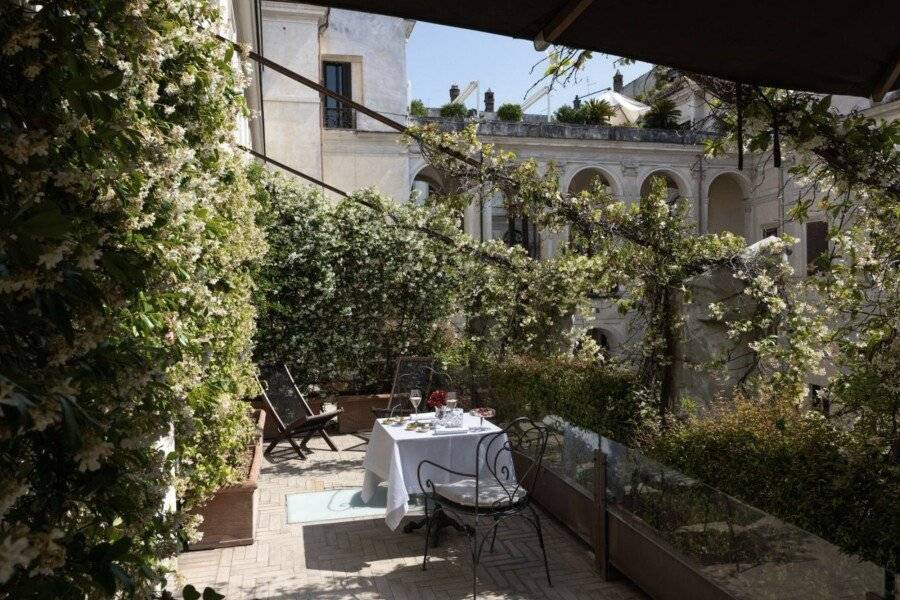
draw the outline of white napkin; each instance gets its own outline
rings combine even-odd
[[[454,427],[450,428],[444,427],[439,427],[434,430],[434,435],[447,435],[464,433],[468,433],[468,428],[462,427]]]

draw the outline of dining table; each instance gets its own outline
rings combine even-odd
[[[369,503],[380,484],[385,483],[387,487],[385,521],[390,530],[396,530],[409,511],[411,496],[423,494],[418,477],[418,469],[422,461],[428,460],[454,471],[488,477],[486,464],[497,470],[504,469],[515,477],[511,454],[502,450],[507,441],[505,433],[500,433],[496,440],[489,440],[479,446],[479,441],[486,436],[496,435],[500,430],[499,426],[465,412],[461,426],[447,430],[431,426],[411,430],[407,428],[410,421],[389,418],[376,420],[369,441],[364,461],[364,478],[361,494],[362,502]],[[429,477],[435,484],[452,483],[459,477],[436,469]],[[433,412],[410,416],[410,420],[419,420],[430,425],[437,419]],[[418,523],[407,528],[416,528],[422,524]]]

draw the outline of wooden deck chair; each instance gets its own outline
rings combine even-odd
[[[286,362],[283,367],[293,389],[309,417],[317,416],[323,413],[315,413],[309,404],[304,394],[301,392],[294,379]],[[323,430],[318,433],[332,451],[338,451],[338,449],[326,431]],[[338,413],[344,410],[342,408]]]
[[[265,410],[274,423],[278,433],[272,440],[264,452],[267,456],[282,440],[287,440],[292,448],[299,458],[305,459],[307,454],[313,451],[307,447],[312,436],[327,434],[324,430],[330,422],[342,413],[344,409],[340,409],[311,415],[305,414],[294,418],[295,411],[291,411],[291,416],[283,417],[280,410],[276,406],[263,383],[257,378]],[[332,448],[336,449],[329,437],[327,441]],[[302,440],[299,444],[294,439],[298,437]]]

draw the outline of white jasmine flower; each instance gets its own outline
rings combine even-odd
[[[83,447],[79,452],[74,455],[79,464],[78,469],[83,472],[96,470],[100,468],[100,460],[112,454],[113,446],[110,442],[101,441]]]

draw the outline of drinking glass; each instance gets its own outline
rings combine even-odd
[[[418,408],[421,402],[422,398],[420,390],[416,389],[411,389],[409,395],[409,400],[413,407],[416,414],[418,414]]]

